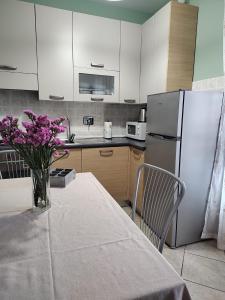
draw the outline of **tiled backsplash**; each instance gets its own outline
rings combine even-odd
[[[47,114],[51,117],[62,116],[68,116],[71,122],[71,131],[76,134],[76,137],[103,137],[103,123],[108,120],[112,121],[113,127],[113,131],[112,129],[113,136],[124,136],[125,132],[125,127],[126,121],[137,121],[140,108],[140,105],[113,104],[97,103],[62,102],[50,101],[39,101],[37,92],[8,90],[0,90],[0,119],[7,114],[11,114],[18,117],[22,120],[23,116],[23,109],[30,109],[37,113],[43,114]],[[89,127],[83,125],[83,115],[89,115],[94,117],[94,125]]]

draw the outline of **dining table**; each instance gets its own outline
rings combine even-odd
[[[4,179],[0,181],[0,208],[3,207],[0,213],[0,300],[7,300],[103,300],[137,299],[162,300],[187,300],[191,299],[184,281],[182,279],[120,206],[105,189],[92,173],[78,173],[75,179],[64,188],[50,188],[51,206],[49,210],[39,213],[32,211],[31,178]],[[9,200],[10,206],[4,205]]]

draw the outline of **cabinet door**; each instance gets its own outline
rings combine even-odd
[[[88,15],[80,13],[74,13],[74,57],[75,66],[93,68],[103,68],[109,70],[119,71],[119,61],[120,39],[120,21],[96,16]]]
[[[167,80],[168,59],[169,55],[169,38],[170,24],[171,4],[169,3],[156,13],[153,17],[143,24],[142,31],[142,39],[141,62],[141,92],[140,103],[147,103],[147,96],[153,94],[159,93],[166,92]]]
[[[155,36],[155,50],[154,48],[155,65],[154,70],[156,71],[154,75],[155,83],[155,88],[152,93],[161,93],[167,91],[167,77],[168,71],[169,49],[170,30],[171,10],[171,3],[169,3],[161,9],[154,15],[155,21],[155,32],[157,33]]]
[[[112,148],[102,148],[82,149],[82,172],[92,172],[102,184],[106,189],[115,199],[119,201],[128,199],[128,175],[129,153],[129,147],[114,147]]]
[[[140,96],[140,103],[146,103],[147,101],[147,96],[155,89],[155,85],[154,74],[155,73],[154,66],[155,56],[154,58],[155,40],[154,35],[156,34],[154,25],[155,23],[154,16],[142,25],[142,38],[141,59],[141,63]]]
[[[73,101],[73,70],[72,47],[72,12],[54,8],[38,5],[36,5],[36,17],[37,39],[38,68],[39,90],[39,96],[40,100],[59,100]]]
[[[122,21],[121,24],[121,39],[120,62],[120,101],[127,103],[139,103],[139,93],[140,71],[140,62],[141,40],[141,25]]]
[[[144,151],[139,150],[132,147],[131,146],[130,153],[130,172],[129,191],[130,200],[132,203],[133,199],[136,185],[137,171],[139,166],[144,163]],[[137,209],[140,213],[142,205],[143,187],[143,177],[141,180],[140,187],[138,195],[137,204]]]
[[[34,5],[32,4],[19,1],[9,0],[1,0],[0,3],[0,73],[0,88],[9,88],[28,89],[37,88],[37,79],[36,75],[37,71],[36,45],[35,28],[35,22]],[[18,76],[20,73],[25,73],[21,76]],[[19,85],[17,82],[17,76],[18,77]],[[13,84],[17,84],[16,88]],[[12,74],[12,79],[10,75],[10,74]]]
[[[74,72],[74,101],[91,102],[103,102],[114,103],[119,102],[119,72],[115,71],[101,70],[86,68],[75,67]]]
[[[81,172],[81,149],[71,149],[69,155],[70,156],[66,156],[59,160],[55,162],[52,166],[52,167],[57,168],[68,168],[75,169],[77,173],[78,172]]]

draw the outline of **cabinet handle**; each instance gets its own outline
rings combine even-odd
[[[124,99],[125,104],[126,103],[131,103],[129,104],[136,103],[136,100],[134,99]]]
[[[100,156],[108,157],[113,155],[113,150],[99,150],[100,154]]]
[[[91,97],[91,101],[96,101],[97,102],[104,101],[104,98],[97,98]]]
[[[15,67],[7,65],[0,65],[0,70],[17,70],[17,67]]]
[[[140,160],[141,156],[141,152],[140,154],[138,151],[133,150],[133,153],[136,159],[139,160]]]
[[[91,63],[91,67],[100,68],[104,68],[104,64],[99,64]]]
[[[61,96],[49,95],[49,99],[54,100],[63,100],[64,98],[64,96]]]

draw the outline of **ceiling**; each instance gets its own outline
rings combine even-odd
[[[89,0],[89,2],[94,2],[100,4],[102,4],[115,7],[119,7],[128,9],[140,12],[149,14],[150,15],[154,14],[157,11],[167,3],[171,0],[124,0],[118,1],[98,0]]]

